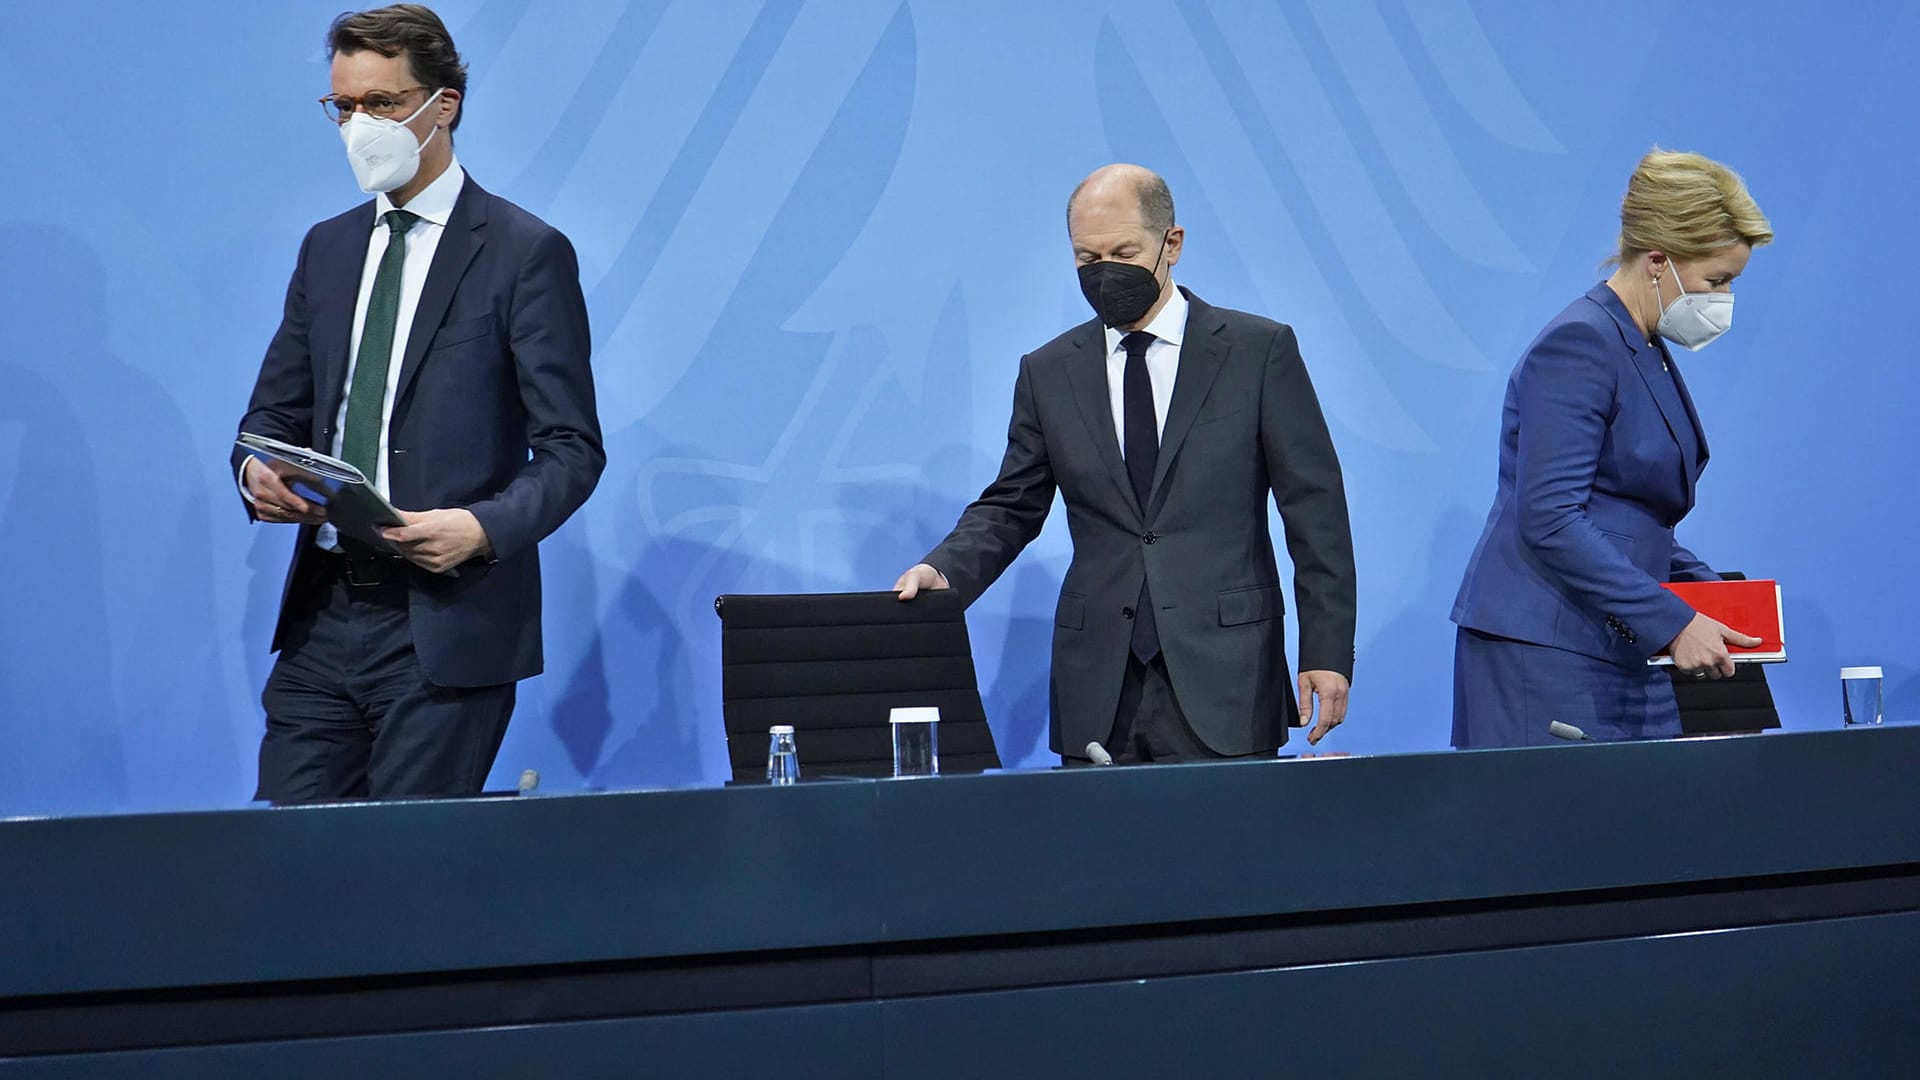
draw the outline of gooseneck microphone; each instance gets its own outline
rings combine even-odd
[[[1087,757],[1097,766],[1108,766],[1114,764],[1114,760],[1108,751],[1097,741],[1087,743],[1085,750]]]
[[[1578,727],[1555,720],[1550,722],[1549,731],[1552,735],[1565,740],[1574,741],[1591,741],[1591,737]]]

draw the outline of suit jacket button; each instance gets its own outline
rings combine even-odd
[[[1150,545],[1156,542],[1158,538],[1157,533],[1149,531],[1142,538],[1145,543]]]
[[[1134,618],[1135,614],[1133,607],[1123,607],[1121,612],[1124,618],[1130,620]]]

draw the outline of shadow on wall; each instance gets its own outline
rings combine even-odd
[[[793,361],[782,369],[801,377],[783,389],[780,377],[761,377],[758,399],[732,391],[726,369],[740,360],[716,359],[711,377],[676,388],[661,413],[681,428],[699,414],[733,419],[740,429],[722,433],[722,452],[702,454],[696,447],[715,443],[713,431],[684,430],[674,439],[646,424],[634,424],[609,439],[609,456],[618,474],[596,495],[595,514],[633,555],[627,575],[554,712],[553,725],[582,773],[607,786],[717,782],[727,777],[721,704],[720,627],[711,602],[719,594],[881,590],[938,539],[924,523],[954,515],[958,508],[936,506],[935,490],[953,486],[971,463],[964,449],[966,364],[946,365],[929,371],[927,396],[942,405],[918,411],[900,386],[885,339],[872,327],[856,326],[843,335],[745,334],[739,348],[724,340],[713,351],[721,357],[784,355]],[[562,580],[587,558],[584,550],[565,552]],[[601,754],[612,731],[632,732],[615,750]],[[701,412],[722,391],[731,395],[730,407]],[[746,423],[758,409],[765,422]]]
[[[0,564],[33,571],[9,574],[7,603],[0,605],[0,752],[15,780],[0,800],[9,813],[36,813],[88,808],[120,808],[127,799],[126,769],[113,699],[113,663],[103,570],[103,527],[95,448],[70,394],[76,372],[98,366],[105,312],[103,277],[96,257],[62,230],[11,222],[0,229],[0,326],[0,519]]]
[[[1007,767],[1046,768],[1060,763],[1050,747],[1050,672],[1053,625],[1049,615],[1057,606],[1062,574],[1053,567],[1036,563],[1014,569],[1011,611],[1036,613],[1008,619],[1000,658],[987,701],[988,716],[996,720],[994,728],[1003,762]]]
[[[562,672],[555,652],[565,639],[555,630],[571,626],[600,626],[600,574],[581,532],[582,523],[577,517],[540,544],[546,670],[550,681],[560,684],[550,701],[549,725],[576,773],[585,777],[599,760],[613,724],[602,632],[597,630],[587,640],[585,649],[570,669]],[[509,775],[496,775],[491,786],[500,787],[516,776],[518,771],[503,753],[495,769],[507,768]]]
[[[660,523],[641,505],[634,463],[679,458],[685,450],[662,439],[650,426],[639,422],[607,436],[609,467],[591,501],[592,520],[575,519],[542,545],[549,675],[557,684],[546,723],[588,789],[687,785],[703,780],[699,702],[706,691],[718,702],[718,679],[704,687],[691,633],[711,628],[716,640],[713,670],[717,677],[717,630],[700,622],[714,622],[710,599],[689,605],[684,586],[708,574],[707,567],[741,557],[695,539],[660,535]],[[562,670],[555,662],[563,624],[592,626],[570,668]],[[591,536],[617,537],[618,546],[595,557]]]
[[[221,635],[213,613],[209,508],[204,474],[184,412],[159,382],[107,351],[106,277],[98,256],[78,235],[47,224],[0,224],[0,324],[0,564],[9,567],[7,603],[0,605],[0,753],[15,779],[0,797],[0,809],[19,812],[155,808],[201,801],[209,775],[241,775],[219,679]]]
[[[900,478],[871,462],[838,460],[845,449],[875,447],[862,433],[893,380],[885,335],[835,314],[814,313],[803,330],[787,328],[849,251],[894,173],[913,98],[916,52],[910,11],[902,4],[789,188],[695,354],[643,418],[608,436],[609,467],[587,515],[597,551],[562,550],[553,569],[575,603],[605,587],[615,591],[550,717],[554,732],[589,783],[608,786],[718,782],[728,776],[720,710],[719,627],[711,602],[720,593],[817,591],[872,586],[843,564],[859,524],[895,517],[886,486]],[[706,173],[700,159],[729,135],[731,104],[702,119],[715,125],[684,148],[662,190],[589,297],[601,343],[621,353],[618,329],[637,302],[684,206],[685,186]],[[609,401],[659,375],[598,361]],[[776,4],[751,35],[761,44],[776,42],[796,7]],[[844,496],[877,475],[883,484],[849,513]],[[601,583],[586,564],[593,553],[625,578]],[[918,431],[910,410],[895,414],[890,432]],[[744,69],[737,89],[754,81]]]
[[[1402,677],[1396,657],[1413,655],[1451,657],[1456,627],[1449,618],[1467,561],[1483,527],[1483,518],[1457,505],[1442,511],[1423,549],[1429,554],[1424,579],[1400,590],[1401,605],[1357,651],[1366,662],[1356,673],[1351,722],[1340,729],[1343,744],[1338,749],[1360,752],[1406,751],[1410,733],[1418,733],[1418,749],[1443,749],[1451,744],[1451,662],[1430,668],[1435,677],[1426,682]],[[1366,568],[1361,567],[1361,603],[1367,603]]]
[[[708,711],[695,702],[719,699],[717,647],[718,628],[709,597],[690,611],[673,611],[674,584],[698,575],[698,567],[716,560],[739,562],[738,555],[698,544],[673,541],[647,544],[601,619],[580,665],[573,671],[549,721],[575,766],[592,787],[683,786],[705,780],[701,728]],[[710,664],[690,632],[703,618],[714,639]],[[719,738],[718,720],[709,736]]]

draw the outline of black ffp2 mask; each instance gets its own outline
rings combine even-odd
[[[1127,262],[1107,260],[1083,264],[1077,268],[1081,289],[1087,301],[1105,325],[1113,327],[1123,327],[1137,322],[1146,315],[1160,295],[1161,286],[1157,279],[1157,270],[1164,253],[1167,236],[1163,234],[1161,249],[1152,270]]]

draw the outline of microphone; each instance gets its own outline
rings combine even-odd
[[[1114,764],[1114,760],[1108,751],[1097,741],[1093,741],[1086,744],[1085,753],[1095,766],[1108,766]]]
[[[1565,740],[1574,741],[1591,741],[1591,737],[1578,727],[1555,720],[1550,722],[1549,731],[1552,735]]]
[[[518,794],[524,796],[531,795],[535,793],[539,785],[540,779],[539,773],[534,769],[529,768],[522,771],[518,786]]]

